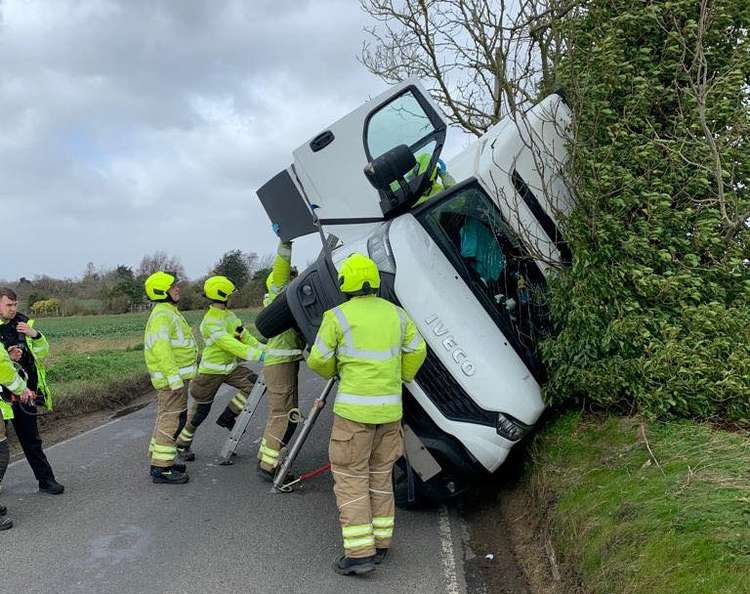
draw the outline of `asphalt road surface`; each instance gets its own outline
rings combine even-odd
[[[309,481],[292,494],[271,494],[269,485],[255,476],[255,454],[265,419],[265,399],[251,423],[232,466],[218,466],[216,457],[228,433],[213,423],[233,391],[225,385],[220,392],[210,416],[197,433],[193,448],[198,458],[188,466],[192,481],[186,485],[152,485],[146,457],[155,411],[154,404],[47,449],[49,458],[67,492],[59,497],[40,493],[25,459],[12,464],[6,476],[0,501],[8,506],[16,527],[0,534],[0,592],[32,594],[94,593],[98,594],[279,593],[402,593],[460,594],[467,591],[464,575],[463,524],[454,509],[425,512],[397,511],[397,524],[391,557],[374,572],[360,578],[337,576],[330,567],[342,548],[330,474]],[[297,473],[325,464],[332,411],[327,407],[294,466]],[[323,382],[304,372],[300,389],[304,411],[323,387]]]

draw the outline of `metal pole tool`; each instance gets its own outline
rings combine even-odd
[[[231,457],[235,453],[240,441],[244,435],[255,412],[267,389],[266,385],[261,375],[259,375],[246,401],[245,405],[237,418],[234,426],[231,432],[223,446],[220,453],[220,465],[232,465]]]
[[[273,479],[273,492],[290,492],[292,487],[285,485],[286,478],[295,460],[308,437],[320,413],[325,406],[326,401],[338,379],[334,377],[329,380],[321,393],[316,399],[313,404],[310,412],[303,422],[302,427],[296,439],[289,448],[288,453]]]

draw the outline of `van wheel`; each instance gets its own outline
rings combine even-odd
[[[275,298],[270,304],[260,311],[255,320],[255,325],[258,331],[267,339],[274,337],[291,328],[296,328],[296,323],[288,304],[285,290]]]

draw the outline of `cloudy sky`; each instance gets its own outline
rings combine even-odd
[[[237,248],[262,254],[275,249],[275,237],[253,191],[291,161],[291,151],[348,111],[385,88],[356,61],[368,19],[354,0],[0,0],[0,200],[5,240],[0,277],[10,280],[42,274],[60,277],[78,277],[90,260],[98,266],[137,265],[142,255],[160,249],[179,256],[191,278],[205,273],[224,251]],[[297,259],[303,263],[311,257],[317,241],[308,239]]]

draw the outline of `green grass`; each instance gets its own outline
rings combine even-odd
[[[580,570],[582,581],[589,591],[598,593],[681,594],[750,593],[750,441],[747,436],[687,421],[651,424],[628,418],[611,417],[593,418],[570,413],[554,422],[534,440],[530,471],[532,491],[550,520],[553,537],[562,556]]]
[[[143,335],[148,312],[128,314],[39,319],[36,325],[48,337],[51,347],[51,354],[47,362],[49,380],[55,396],[55,410],[63,415],[79,414],[103,408],[115,408],[152,389],[147,375],[143,353]],[[200,349],[202,345],[198,329],[205,310],[183,312],[191,325]],[[249,323],[255,318],[256,310],[234,310],[244,322]]]

